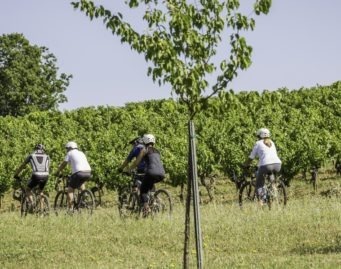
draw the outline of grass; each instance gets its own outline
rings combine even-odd
[[[33,216],[22,218],[17,210],[13,211],[5,210],[0,215],[0,268],[174,268],[182,268],[184,232],[184,207],[177,200],[172,218],[160,216],[154,219],[145,219],[139,220],[131,219],[121,220],[113,200],[108,207],[100,208],[92,215],[57,216],[53,214],[46,218],[37,218]],[[311,186],[301,183],[291,187],[288,205],[285,209],[265,210],[255,206],[242,211],[238,206],[233,185],[225,182],[217,185],[217,202],[201,205],[201,223],[204,252],[204,268],[341,268],[341,205],[340,196],[325,197],[313,194]],[[194,236],[192,234],[190,250],[190,268],[196,268]],[[325,180],[322,187],[326,189],[339,184],[337,180]],[[106,199],[114,197],[115,193],[108,193]],[[173,196],[176,196],[178,190],[171,189]]]

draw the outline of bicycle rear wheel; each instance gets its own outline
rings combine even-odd
[[[50,215],[49,214],[50,207],[49,203],[49,200],[47,196],[45,195],[41,195],[39,196],[38,196],[36,204],[35,212],[37,215],[38,216],[42,216],[42,217]]]
[[[27,216],[28,213],[31,207],[30,202],[29,204],[28,198],[24,195],[21,201],[21,217],[23,217]]]
[[[57,216],[61,211],[65,211],[66,213],[67,207],[67,193],[64,191],[58,191],[56,197],[55,196],[54,206],[54,210]]]
[[[268,200],[269,208],[273,208],[274,206],[278,206],[283,207],[286,205],[287,201],[287,194],[285,185],[283,181],[281,180],[276,179],[276,180],[268,185]]]
[[[172,213],[173,208],[171,197],[169,193],[166,190],[160,189],[156,191],[153,196],[152,203],[150,206],[151,212],[153,215],[158,214],[166,214],[171,215]]]
[[[33,213],[34,209],[34,203],[35,205],[37,198],[36,200],[36,196],[32,191],[32,203],[29,198],[23,190],[23,192],[21,200],[21,216],[23,217],[27,216],[28,213]]]
[[[257,199],[256,196],[255,188],[251,182],[247,181],[241,187],[239,193],[239,206],[242,208],[244,208],[251,205],[255,203]]]
[[[91,191],[89,190],[84,190],[80,193],[78,201],[77,208],[79,212],[86,212],[91,215],[95,207],[95,200]]]

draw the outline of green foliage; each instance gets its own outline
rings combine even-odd
[[[248,68],[251,64],[251,56],[252,50],[241,33],[255,28],[255,20],[251,17],[241,14],[239,0],[227,1],[185,1],[173,0],[165,1],[135,0],[125,1],[131,9],[141,7],[144,12],[140,20],[146,29],[139,31],[131,26],[120,12],[113,13],[101,5],[96,7],[94,1],[80,0],[72,3],[73,7],[82,11],[91,19],[96,18],[102,18],[105,25],[113,34],[121,38],[121,42],[129,44],[132,50],[145,55],[145,60],[151,64],[147,71],[154,81],[160,84],[168,83],[172,86],[172,90],[187,107],[189,118],[193,119],[196,114],[207,106],[207,99],[225,90],[228,84],[237,76],[237,72]],[[268,14],[272,0],[256,0],[253,7],[255,15]],[[217,48],[223,45],[225,53],[222,60],[217,58]],[[210,85],[207,79],[213,75],[217,78]],[[229,37],[227,44],[223,44],[223,36]]]
[[[69,79],[72,77],[63,73],[59,75],[56,64],[57,60],[53,54],[49,52],[47,48],[31,45],[27,39],[21,34],[14,33],[0,36],[0,112],[1,116],[11,115],[16,116],[22,116],[31,112],[53,110],[57,108],[59,103],[63,103],[67,100],[63,93],[69,84]]]
[[[214,173],[230,175],[234,172],[241,172],[240,164],[244,162],[256,141],[255,132],[262,126],[270,129],[283,163],[283,172],[289,180],[312,165],[320,165],[341,153],[341,83],[337,82],[330,86],[321,86],[309,89],[301,89],[294,91],[283,89],[273,92],[244,92],[237,94],[230,92],[219,98],[211,98],[209,107],[197,115],[196,123],[198,144],[197,148],[198,172],[199,176],[206,176]],[[109,107],[95,107],[82,108],[67,112],[35,112],[22,117],[0,116],[0,191],[5,192],[10,186],[12,177],[16,168],[33,149],[35,144],[43,143],[51,157],[52,171],[55,171],[65,154],[64,144],[70,140],[75,140],[88,157],[94,173],[94,181],[106,181],[108,188],[117,188],[130,179],[117,174],[117,167],[123,162],[130,150],[128,143],[132,138],[145,133],[155,133],[157,147],[161,152],[167,174],[166,182],[175,186],[185,182],[187,177],[188,143],[186,138],[187,130],[187,113],[186,106],[172,100],[161,100],[136,103],[130,103],[121,108]],[[49,189],[53,188],[54,178],[50,177]],[[25,176],[27,179],[31,170],[27,168]]]

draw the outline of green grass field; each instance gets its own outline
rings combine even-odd
[[[160,216],[154,219],[120,219],[115,202],[115,192],[107,192],[104,199],[108,201],[108,206],[97,209],[92,216],[82,215],[66,215],[56,216],[52,214],[46,218],[38,218],[31,215],[22,219],[18,210],[11,211],[10,201],[6,196],[0,216],[0,268],[170,268],[182,268],[184,232],[184,206],[177,200],[179,189],[170,189],[175,200],[174,213],[171,218]],[[304,182],[294,182],[290,188],[288,206],[284,209],[267,210],[254,206],[243,212],[238,206],[234,186],[229,182],[218,182],[216,193],[216,202],[205,204],[205,190],[201,190],[204,202],[201,207],[202,230],[204,253],[204,268],[341,268],[341,196],[337,194],[326,197],[319,194],[333,189],[340,189],[340,179],[322,180],[319,193],[314,194],[310,185]],[[190,268],[196,268],[196,255],[193,233],[191,239],[191,249]]]

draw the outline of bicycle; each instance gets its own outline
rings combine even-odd
[[[104,187],[105,183],[103,182],[96,181],[94,186],[90,189],[93,194],[95,202],[95,207],[101,206],[102,204],[102,198],[104,194]]]
[[[67,197],[67,189],[70,177],[68,176],[61,176],[57,181],[55,185],[55,189],[57,192],[54,202],[54,210],[57,216],[60,211],[65,211],[69,213],[73,213],[76,211],[80,213],[84,211],[91,215],[95,207],[95,200],[93,195],[91,191],[86,189],[84,190],[77,189],[74,193],[74,197],[72,203],[71,209],[68,208]],[[59,187],[61,183],[62,187]]]
[[[235,171],[233,171],[231,181],[235,183],[237,193],[242,188],[245,183],[246,182],[254,180],[256,177],[256,175],[257,167],[251,167],[248,169],[243,169],[241,176],[238,176]]]
[[[32,201],[31,201],[27,192],[26,186],[24,186],[23,181],[22,179],[17,179],[17,181],[20,185],[20,187],[13,192],[13,198],[19,201],[20,203],[20,208],[21,216],[23,217],[27,216],[28,213],[35,214],[38,216],[47,216],[49,215],[50,207],[49,200],[48,196],[40,191],[38,187],[32,188],[31,193]]]
[[[148,192],[149,200],[148,204],[149,208],[149,212],[143,212],[143,205],[141,204],[139,187],[144,176],[144,174],[138,174],[134,171],[131,175],[131,179],[128,184],[119,190],[119,201],[118,205],[120,216],[123,217],[134,215],[138,217],[143,216],[143,217],[154,216],[157,214],[166,214],[171,215],[172,211],[172,200],[170,195],[167,190],[161,189],[154,189]]]
[[[255,204],[253,203],[258,202],[262,199],[265,204],[271,209],[274,205],[279,206],[285,206],[287,202],[287,194],[285,185],[282,179],[278,177],[273,173],[268,173],[265,177],[264,193],[262,197],[259,197],[256,190],[256,178],[252,178],[251,180],[244,183],[240,189],[239,194],[239,206],[244,209],[250,205]]]

